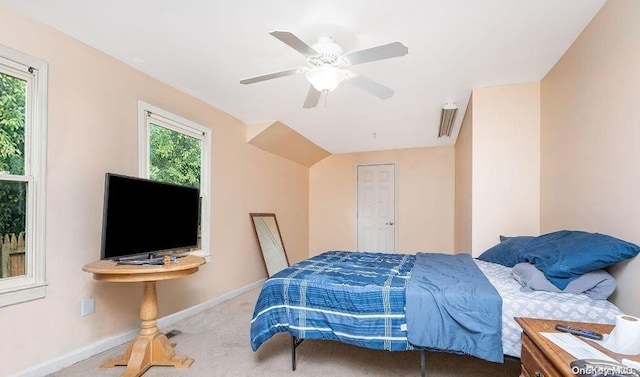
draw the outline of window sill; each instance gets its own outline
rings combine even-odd
[[[195,250],[197,251],[192,251],[188,253],[188,254],[205,258],[205,262],[207,263],[211,262],[211,255],[209,251],[205,250]]]
[[[0,292],[0,308],[6,306],[12,305],[46,297],[46,283],[37,283],[32,285],[10,288]]]

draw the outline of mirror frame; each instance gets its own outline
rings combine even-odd
[[[256,238],[257,242],[262,254],[263,260],[268,277],[273,276],[269,274],[269,267],[267,263],[258,232],[256,228],[254,218],[257,217],[273,217],[278,235],[286,263],[287,267],[290,267],[290,263],[288,257],[281,234],[275,213],[250,213],[251,222]]]

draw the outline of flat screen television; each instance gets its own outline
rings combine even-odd
[[[105,180],[101,253],[101,259],[124,260],[134,258],[144,259],[153,257],[158,252],[174,249],[197,246],[199,210],[199,190],[191,187],[181,186],[110,173],[106,173]]]

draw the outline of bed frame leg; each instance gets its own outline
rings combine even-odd
[[[291,338],[291,352],[292,366],[292,370],[295,371],[296,369],[296,337],[292,335]]]
[[[420,352],[421,356],[420,355],[421,369],[421,377],[426,377],[426,361],[425,350],[421,350]]]
[[[304,340],[291,335],[291,349],[292,367],[292,371],[295,371],[297,362],[296,357],[296,349]]]

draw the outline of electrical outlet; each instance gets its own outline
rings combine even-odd
[[[88,298],[83,298],[81,301],[81,306],[80,315],[82,316],[86,316],[94,313],[95,311],[95,298],[93,297],[86,297]]]

